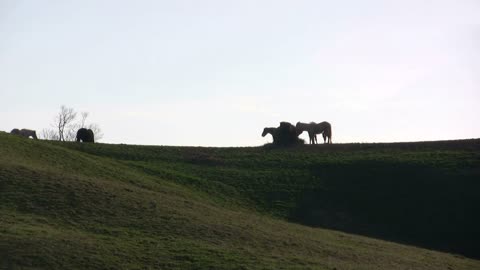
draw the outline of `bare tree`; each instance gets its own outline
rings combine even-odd
[[[81,118],[79,127],[81,128],[85,128],[86,119],[88,118],[89,114],[88,112],[81,112]]]
[[[73,108],[68,108],[64,105],[62,105],[59,114],[56,116],[55,121],[57,125],[58,131],[59,140],[61,141],[72,140],[72,126],[77,114],[74,110]],[[67,131],[64,130],[67,129]]]
[[[43,129],[40,134],[41,138],[42,138],[46,140],[59,140],[59,137],[57,133],[54,129]]]
[[[73,108],[69,108],[63,105],[62,105],[59,113],[55,116],[54,121],[52,125],[52,129],[43,129],[40,136],[47,140],[72,141],[76,141],[76,134],[79,128],[85,128],[90,129],[94,132],[96,141],[103,139],[103,134],[101,130],[99,125],[95,123],[87,124],[88,112],[80,112],[80,118],[77,122],[77,112],[75,112]]]
[[[90,129],[93,131],[96,142],[97,141],[101,140],[103,138],[103,134],[101,129],[99,125],[95,123],[93,123],[86,125],[86,121],[89,115],[89,113],[87,112],[82,112],[81,115],[81,119],[79,125],[80,128],[85,128]]]
[[[91,129],[93,131],[95,139],[95,141],[98,141],[102,139],[104,135],[99,125],[95,123],[93,123],[88,125],[87,129]]]

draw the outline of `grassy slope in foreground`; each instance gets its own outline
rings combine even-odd
[[[68,143],[68,147],[95,155],[113,158],[136,170],[202,191],[223,204],[238,205],[301,224],[338,230],[455,253],[480,258],[480,215],[480,180],[480,140],[460,140],[413,143],[377,144],[352,144],[305,146],[290,148],[214,148],[133,146],[123,145],[99,145],[91,147]]]
[[[236,169],[241,171],[252,166],[252,174],[272,161],[272,154],[266,154],[264,163],[260,157],[268,150],[260,148],[230,149],[209,148],[141,147],[132,146],[59,144],[23,139],[0,133],[0,268],[21,266],[25,269],[83,269],[87,268],[110,269],[158,268],[171,269],[380,269],[474,269],[480,267],[480,262],[462,257],[328,230],[312,228],[286,222],[270,216],[281,216],[285,209],[295,209],[291,200],[274,200],[261,198],[268,187],[268,181],[259,193],[247,185],[258,178],[240,180],[245,176],[240,173],[237,184],[232,184]],[[207,174],[211,166],[219,168],[219,175],[232,175],[223,182],[216,179],[200,178],[198,171],[204,166]],[[295,176],[292,172],[280,179],[294,181]],[[222,159],[230,155],[237,165],[227,166],[231,161]],[[231,154],[243,152],[245,156]]]

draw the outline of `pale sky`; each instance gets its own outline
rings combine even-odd
[[[418,0],[282,1],[242,0],[142,1],[92,0],[34,1],[0,0],[0,130],[9,131],[14,128],[30,128],[39,131],[50,126],[61,105],[90,113],[89,120],[99,124],[104,134],[103,142],[158,145],[232,146],[253,146],[271,142],[271,137],[261,138],[262,128],[278,126],[280,121],[298,122],[327,121],[333,125],[333,143],[414,141],[474,138],[480,138],[480,0]]]

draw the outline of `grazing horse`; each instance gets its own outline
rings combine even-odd
[[[12,129],[10,133],[14,135],[20,135],[20,130],[16,128],[14,129]]]
[[[17,135],[28,138],[31,137],[36,140],[38,139],[35,130],[23,129],[20,130],[15,128],[9,133],[16,135]]]
[[[92,130],[91,129],[81,128],[77,131],[76,140],[77,142],[81,142],[79,141],[85,142],[89,142],[94,143],[94,134]]]
[[[302,133],[303,131],[307,131],[309,135],[311,145],[312,144],[318,143],[317,141],[316,134],[318,134],[322,133],[322,135],[324,139],[324,143],[332,144],[332,135],[331,124],[327,122],[323,121],[325,122],[318,123],[318,124],[314,122],[308,123],[303,123],[299,122],[296,124],[297,132]]]

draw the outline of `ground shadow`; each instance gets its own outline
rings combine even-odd
[[[480,189],[479,175],[474,170],[466,172],[462,177],[455,178],[439,169],[433,169],[411,164],[400,165],[387,162],[383,163],[366,161],[347,165],[329,165],[315,166],[311,168],[313,174],[320,179],[320,184],[317,188],[304,191],[290,217],[291,221],[311,226],[327,228],[435,249],[450,252],[463,254],[470,257],[480,258],[480,216],[480,197],[478,193]]]

